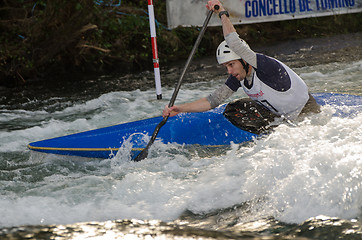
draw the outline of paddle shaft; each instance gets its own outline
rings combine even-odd
[[[170,102],[168,106],[171,107],[173,106],[179,91],[182,83],[182,81],[186,72],[199,45],[206,30],[207,25],[212,15],[213,11],[211,10],[210,10],[206,18],[202,28],[195,43],[191,52],[188,58],[186,63],[179,80],[174,91],[172,96],[170,100]]]
[[[199,45],[205,32],[206,28],[211,17],[213,12],[214,11],[210,10],[205,20],[202,28],[195,43],[191,52],[188,58],[181,75],[178,81],[172,96],[169,103],[168,107],[172,107],[174,104],[182,83],[182,81],[186,72]],[[150,140],[146,147],[143,150],[134,160],[135,161],[140,161],[147,157],[149,147],[152,145],[156,138],[158,133],[161,128],[167,121],[169,116],[167,116],[163,118],[163,119],[156,127]],[[214,6],[214,7],[217,11],[219,8],[218,4]]]

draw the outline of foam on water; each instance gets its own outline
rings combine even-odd
[[[251,146],[242,146],[234,145],[226,154],[201,158],[195,153],[191,153],[179,146],[156,143],[150,152],[158,152],[152,157],[139,163],[130,162],[119,157],[128,152],[131,146],[125,146],[118,158],[88,162],[74,162],[62,157],[57,160],[49,158],[37,165],[32,164],[24,169],[18,169],[19,175],[15,182],[2,181],[3,189],[20,187],[18,181],[22,182],[23,192],[7,195],[2,191],[0,202],[2,219],[0,225],[68,223],[83,221],[118,219],[130,218],[172,220],[187,210],[197,213],[205,213],[239,204],[248,201],[258,202],[250,207],[250,214],[242,216],[246,220],[254,220],[263,217],[273,216],[285,222],[301,222],[311,217],[322,214],[347,219],[361,216],[362,196],[362,150],[360,146],[362,138],[362,130],[360,125],[362,114],[350,119],[331,117],[326,109],[322,118],[313,117],[304,121],[296,127],[281,124],[274,133],[256,140]],[[24,173],[33,174],[31,168],[37,169],[43,176],[31,181],[24,179]]]
[[[38,117],[39,121],[15,130],[0,130],[0,207],[0,227],[27,224],[62,224],[86,221],[101,221],[127,218],[173,220],[188,210],[196,214],[208,213],[247,202],[251,203],[239,219],[249,221],[271,216],[288,223],[299,223],[321,214],[348,219],[362,217],[362,148],[361,111],[349,118],[334,117],[335,106],[325,106],[322,113],[304,120],[299,126],[281,125],[272,134],[262,137],[247,145],[233,145],[221,154],[202,154],[197,150],[191,150],[183,146],[155,142],[150,150],[150,158],[138,163],[130,161],[130,142],[126,141],[114,159],[78,161],[72,157],[31,153],[25,148],[29,142],[145,118],[157,116],[169,100],[155,101],[153,91],[137,91],[128,92],[111,92],[94,99],[53,111],[41,110],[34,112],[23,110],[6,110],[8,115],[1,115],[0,122],[5,124],[16,119]],[[305,77],[309,86],[319,92],[324,91],[324,82],[333,75],[345,75],[355,68],[360,71],[361,61],[350,65],[324,66],[314,69],[298,69]],[[190,101],[209,94],[222,80],[215,80],[214,84],[207,83],[185,84],[179,94],[178,103]],[[163,96],[172,95],[173,89],[163,89]],[[354,89],[358,89],[359,83],[353,77]],[[332,84],[340,81],[335,79]]]
[[[10,130],[4,129],[0,131],[0,152],[17,151],[21,149],[25,150],[26,145],[30,142],[48,138],[51,138],[73,133],[99,128],[126,122],[159,115],[163,101],[151,101],[154,96],[153,91],[146,91],[142,92],[138,90],[130,92],[113,92],[101,95],[99,98],[90,100],[84,103],[78,103],[70,107],[55,111],[47,110],[36,111],[20,110],[0,110],[0,124],[7,125],[10,129],[15,127],[20,129]],[[155,115],[155,109],[159,110]]]
[[[306,120],[297,128],[282,125],[272,134],[256,143],[255,147],[246,150],[250,156],[243,158],[241,153],[242,160],[249,160],[252,167],[243,188],[250,197],[265,197],[265,205],[260,213],[274,216],[286,222],[300,222],[310,217],[320,214],[348,219],[361,216],[362,196],[362,183],[361,179],[362,167],[362,149],[360,145],[362,138],[362,130],[360,124],[362,120],[362,115],[352,119],[332,118],[321,126],[318,119]],[[314,120],[318,124],[311,124]]]

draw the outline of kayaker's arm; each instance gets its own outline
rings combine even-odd
[[[217,89],[207,97],[207,99],[211,106],[211,108],[214,108],[225,102],[225,100],[229,98],[234,92],[233,90],[229,88],[225,83],[224,85],[223,85]]]
[[[249,46],[245,41],[240,38],[233,25],[229,18],[224,13],[221,17],[223,32],[224,37],[229,47],[238,55],[244,60],[255,68],[257,68],[256,53],[252,50],[251,50]],[[216,0],[211,0],[213,1],[209,1],[206,7],[210,10],[216,5],[220,6],[219,10],[214,10],[215,14],[225,10],[220,1]]]
[[[210,102],[206,99],[208,98],[202,98],[193,102],[183,104],[179,105],[174,105],[174,106],[170,108],[166,105],[163,111],[162,116],[164,117],[168,115],[171,117],[176,115],[181,112],[201,112],[206,111],[211,109],[211,107]]]
[[[236,32],[235,28],[234,27],[229,18],[224,14],[221,17],[222,24],[224,37],[225,37],[232,32]],[[214,12],[218,14],[222,11],[226,11],[220,2],[221,1],[215,0],[211,0],[213,1],[208,1],[208,3],[206,6],[209,10],[213,10]],[[214,9],[215,4],[216,5],[220,6],[218,10]]]
[[[226,85],[223,85],[217,89],[207,97],[206,98],[202,98],[193,102],[174,106],[170,108],[166,105],[164,110],[163,111],[163,117],[167,116],[169,113],[171,117],[181,112],[201,112],[209,110],[214,108],[220,105],[221,104],[235,92]]]

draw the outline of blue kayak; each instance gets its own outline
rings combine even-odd
[[[30,150],[46,153],[76,156],[91,158],[101,158],[105,159],[114,156],[125,141],[129,141],[132,145],[132,150],[131,154],[132,158],[136,157],[146,146],[148,142],[146,136],[151,136],[158,124],[163,120],[162,116],[148,119],[131,122],[69,135],[35,142],[28,144]],[[248,142],[259,135],[241,129],[235,126],[231,123],[223,116],[223,112],[226,106],[226,104],[206,112],[194,113],[183,113],[169,118],[165,125],[161,128],[156,139],[166,144],[171,143],[190,145],[197,145],[214,148],[218,147],[229,146],[231,142],[236,143]],[[342,94],[322,93],[317,94],[313,94],[318,104],[323,105],[346,106],[352,107],[347,112],[340,108],[336,108],[335,116],[348,117],[362,111],[362,96]]]

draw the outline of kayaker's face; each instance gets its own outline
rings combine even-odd
[[[229,75],[230,74],[237,78],[240,82],[241,81],[246,77],[246,72],[243,67],[240,61],[238,60],[232,60],[223,64],[226,68]]]

